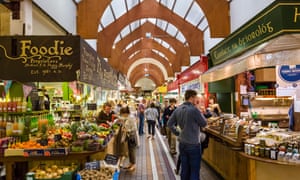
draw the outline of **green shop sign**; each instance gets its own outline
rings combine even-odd
[[[291,0],[289,1],[276,1],[261,12],[232,34],[210,50],[210,54],[214,65],[219,64],[231,58],[239,55],[247,50],[275,37],[285,33],[291,33],[300,32],[300,2]]]

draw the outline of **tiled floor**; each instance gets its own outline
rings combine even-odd
[[[176,180],[181,178],[177,175],[175,175],[174,170],[176,162],[177,156],[173,157],[168,153],[168,149],[167,142],[165,137],[157,134],[153,140],[149,140],[146,135],[140,136],[140,144],[137,150],[137,155],[136,153],[137,159],[136,170],[132,172],[129,172],[121,168],[119,179],[122,180]],[[201,180],[222,180],[222,178],[215,173],[205,162],[202,162],[200,172]]]

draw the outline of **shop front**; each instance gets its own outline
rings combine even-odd
[[[297,135],[298,131],[287,132],[289,119],[288,112],[293,100],[297,105],[298,79],[297,67],[300,63],[300,18],[299,13],[300,3],[296,1],[276,1],[209,51],[213,67],[200,76],[201,82],[209,83],[209,92],[213,86],[216,94],[220,94],[222,90],[231,86],[230,95],[232,110],[224,112],[234,114],[230,118],[228,114],[208,120],[209,125],[206,130],[212,135],[210,145],[203,155],[203,159],[216,169],[225,179],[280,179],[287,177],[294,179],[298,178],[296,174],[300,167],[297,158],[299,150]],[[294,117],[298,120],[298,113],[294,111]],[[270,156],[269,152],[275,153],[276,158]],[[294,160],[289,160],[288,156],[294,157]],[[277,153],[281,154],[285,158],[280,158]],[[232,83],[223,83],[228,80]]]
[[[97,117],[97,102],[106,101],[108,97],[114,97],[117,89],[117,72],[102,58],[82,39],[78,36],[8,36],[0,38],[0,78],[1,86],[0,116],[1,148],[0,160],[6,167],[6,179],[16,179],[25,177],[25,173],[36,165],[37,158],[49,162],[72,158],[77,167],[82,166],[94,153],[101,152],[96,158],[103,158],[107,151],[113,152],[113,137],[116,126],[109,127],[104,125],[93,123]],[[15,172],[20,171],[20,177]],[[105,88],[106,93],[102,93]],[[99,137],[93,140],[95,136]]]

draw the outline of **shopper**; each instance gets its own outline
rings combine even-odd
[[[205,118],[200,112],[194,105],[197,99],[197,92],[193,90],[187,90],[185,93],[185,102],[176,109],[171,116],[168,121],[167,125],[171,130],[179,139],[179,147],[182,170],[180,175],[182,180],[199,180],[200,178],[201,151],[201,146],[199,138],[200,131],[200,127],[205,127],[207,123]],[[180,130],[175,126],[179,126]]]
[[[136,130],[137,132],[137,127],[136,120],[134,116],[130,115],[130,111],[128,106],[124,107],[123,106],[120,110],[120,118],[122,122],[123,120],[123,126],[124,130],[126,133],[126,141],[128,150],[129,164],[130,165],[124,168],[130,171],[134,171],[136,167],[136,155],[137,139],[137,135]]]
[[[148,127],[148,138],[154,139],[155,133],[155,127],[156,121],[159,117],[159,113],[156,107],[155,108],[155,104],[152,102],[149,107],[145,110],[145,117],[147,121]]]
[[[166,128],[166,134],[168,142],[169,147],[169,151],[171,155],[175,155],[177,154],[176,145],[176,137],[167,126]],[[164,123],[165,127],[170,117],[176,108],[176,99],[173,98],[169,100],[169,106],[165,108],[165,109],[162,116],[164,121]]]
[[[99,114],[97,121],[97,124],[106,123],[106,124],[110,124],[112,122],[113,116],[114,114],[115,116],[115,112],[113,111],[112,110],[112,105],[110,103],[106,102],[107,103],[104,103],[103,107]]]
[[[144,112],[146,108],[146,100],[144,99],[143,98],[138,106],[138,110],[139,124],[139,134],[140,136],[144,134]]]

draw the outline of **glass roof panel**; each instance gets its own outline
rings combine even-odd
[[[186,41],[186,40],[184,36],[180,31],[176,36],[176,40],[177,38],[180,42],[185,43]]]
[[[116,1],[118,0],[113,0],[111,3],[112,8],[116,18],[117,19],[128,11],[126,11],[125,1],[121,0],[120,2],[120,0]]]
[[[183,43],[187,41],[186,40],[182,33],[173,25],[163,20],[155,18],[142,18],[144,19],[137,20],[128,25],[120,31],[123,38],[134,30],[133,27],[135,27],[135,29],[139,27],[147,21],[153,24],[157,27],[164,31],[171,36],[175,37],[175,34],[178,40]],[[118,43],[122,38],[117,38],[119,39],[115,39],[114,44]],[[155,34],[152,34],[153,38],[155,38]],[[132,27],[131,32],[129,26],[131,26]],[[165,29],[167,26],[167,30]],[[163,26],[158,26],[161,25]],[[159,39],[158,35],[157,36]],[[142,23],[139,23],[140,22]]]
[[[177,0],[174,8],[174,12],[183,18],[185,17],[185,15],[189,8],[191,4],[192,2],[193,4],[193,0]]]
[[[198,4],[197,3],[193,3],[193,4],[188,14],[187,15],[186,20],[195,26],[197,26],[199,22],[202,18],[204,15],[202,11],[200,13],[199,10],[200,8]]]
[[[132,32],[133,31],[139,27],[140,27],[139,20],[138,20],[134,21],[134,22],[130,24],[131,28]]]
[[[203,30],[207,28],[208,27],[208,23],[206,18],[199,24],[198,28]]]
[[[123,37],[124,37],[130,33],[130,29],[129,26],[126,26],[125,29],[124,27],[120,33],[122,36]]]
[[[163,41],[162,41],[161,45],[168,49],[170,46],[167,42]]]
[[[176,0],[160,0],[160,1],[161,4],[165,6],[170,9],[172,9],[173,5]],[[156,0],[158,1],[159,1],[159,0]]]
[[[162,19],[157,19],[157,27],[158,25],[161,29],[165,29],[167,25],[167,21],[161,20]]]
[[[166,31],[172,36],[174,37],[176,34],[178,30],[175,26],[169,23],[168,27]]]
[[[137,39],[131,42],[127,45],[123,51],[123,54],[125,52],[134,45],[138,43],[138,42],[142,40],[142,38],[138,38],[140,39]]]
[[[176,54],[176,51],[171,47],[168,49],[174,54]]]
[[[134,6],[138,5],[138,4],[140,0],[126,0],[128,6],[128,10],[132,9]],[[143,0],[140,1],[142,2]],[[122,0],[122,1],[123,1],[124,0]]]
[[[108,6],[104,12],[101,20],[101,24],[105,27],[112,23],[114,20],[114,19],[113,15],[109,6]]]

